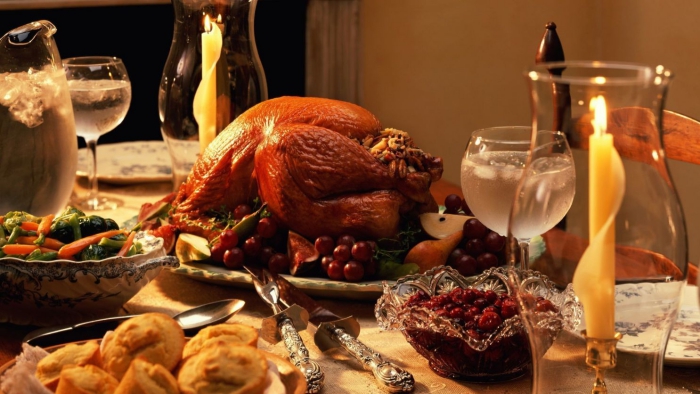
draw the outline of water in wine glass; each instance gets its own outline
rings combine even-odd
[[[521,204],[511,230],[514,236],[519,239],[530,239],[552,229],[567,213],[572,205],[575,193],[575,173],[573,160],[570,155],[562,154],[551,154],[546,156],[536,158],[531,162],[523,180],[523,184],[520,190]]]
[[[127,71],[121,59],[113,57],[99,56],[86,56],[64,59],[63,63],[70,92],[73,106],[77,135],[84,138],[90,155],[90,164],[88,176],[90,187],[87,196],[74,200],[73,204],[82,209],[89,210],[113,209],[124,203],[120,200],[98,193],[96,149],[98,138],[102,135],[113,130],[123,121],[129,108],[131,99],[131,86]]]
[[[527,157],[527,151],[486,151],[473,154],[466,154],[462,161],[461,174],[461,183],[464,196],[468,206],[473,213],[485,226],[501,235],[507,235],[509,215],[518,183],[522,175]]]
[[[76,134],[88,140],[96,140],[102,135],[112,130],[122,122],[128,111],[131,99],[131,86],[129,81],[119,80],[68,80],[71,97],[76,124]]]

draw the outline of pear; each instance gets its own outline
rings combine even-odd
[[[175,248],[177,257],[180,263],[184,263],[208,260],[211,256],[211,252],[208,243],[207,239],[193,234],[185,233],[181,233],[177,239]]]
[[[423,273],[428,270],[435,267],[446,264],[449,256],[454,249],[458,246],[462,239],[462,231],[461,229],[444,238],[440,239],[422,241],[409,250],[404,260],[404,264],[408,264],[412,263],[418,265],[419,269],[419,273]]]
[[[465,222],[473,216],[455,214],[423,213],[419,217],[422,228],[430,237],[437,239],[442,239],[462,230]]]

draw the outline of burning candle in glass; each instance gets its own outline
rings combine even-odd
[[[195,95],[193,103],[193,108],[194,116],[198,124],[199,130],[200,152],[203,152],[216,135],[216,116],[217,112],[216,99],[216,64],[221,54],[222,42],[222,36],[221,31],[217,23],[212,23],[208,15],[206,15],[204,21],[204,30],[201,36],[202,52],[202,79]]]
[[[607,112],[605,99],[601,95],[591,99],[590,107],[594,115],[592,122],[594,132],[589,138],[589,233],[590,243],[576,269],[573,279],[573,287],[583,306],[586,324],[586,335],[591,338],[604,339],[612,339],[615,335],[615,217],[624,193],[624,170],[619,156],[613,145],[613,136],[607,133]]]

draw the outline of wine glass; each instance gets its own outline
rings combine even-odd
[[[571,206],[575,191],[575,174],[572,154],[564,135],[560,132],[540,131],[533,135],[529,126],[503,126],[481,129],[473,132],[462,160],[461,171],[461,186],[467,204],[474,215],[487,227],[503,236],[509,234],[509,222],[515,220],[510,232],[519,242],[521,267],[527,267],[529,260],[529,243],[532,238],[553,228],[566,214]],[[511,217],[511,211],[519,183],[524,176],[525,181],[520,189],[521,203]],[[525,174],[524,169],[529,159],[532,163]],[[531,143],[534,138],[535,148],[531,150]]]
[[[76,207],[86,210],[97,210],[114,209],[122,205],[123,201],[100,194],[98,190],[97,174],[96,147],[98,139],[101,135],[111,131],[122,122],[129,108],[131,99],[131,85],[127,71],[122,60],[116,57],[102,56],[86,56],[62,59],[70,92],[76,127],[76,134],[85,140],[90,157],[88,174],[89,184],[89,191],[86,196],[80,197],[72,202]]]

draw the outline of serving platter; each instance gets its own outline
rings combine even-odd
[[[382,285],[383,281],[371,281],[356,283],[330,280],[325,278],[307,277],[296,277],[289,275],[283,275],[288,281],[311,296],[331,298],[337,298],[370,301],[375,301],[381,296],[383,289]],[[171,269],[174,273],[187,276],[196,280],[222,285],[254,289],[253,284],[249,274],[244,271],[230,270],[224,267],[205,263],[189,262],[187,263],[180,263],[180,267]],[[386,281],[391,284],[395,281]]]
[[[127,184],[168,181],[172,179],[171,163],[168,151],[164,141],[132,141],[126,142],[97,145],[97,177],[99,181],[117,184]],[[77,176],[87,176],[89,161],[89,153],[86,148],[79,149]]]

